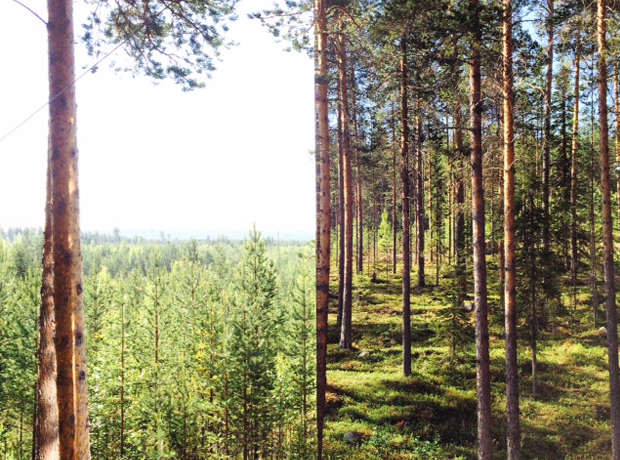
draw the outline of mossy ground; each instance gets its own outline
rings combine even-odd
[[[476,459],[476,409],[474,336],[451,359],[441,311],[449,307],[448,279],[441,280],[440,285],[412,289],[413,372],[409,378],[403,377],[401,369],[401,343],[402,311],[401,278],[380,267],[375,281],[366,276],[356,276],[353,313],[354,350],[343,350],[338,347],[338,335],[334,325],[331,329],[328,348],[328,393],[325,449],[330,460],[341,459]],[[599,336],[593,323],[587,287],[579,292],[577,312],[566,309],[553,320],[553,327],[543,333],[538,345],[539,392],[535,398],[531,391],[531,355],[527,340],[519,342],[521,428],[522,427],[522,459],[579,460],[610,459],[610,427],[606,339]],[[493,402],[493,433],[496,459],[505,459],[505,369],[501,314],[498,298],[491,297],[491,359]],[[348,445],[342,436],[351,430],[364,433],[363,443],[356,446]],[[336,318],[336,301],[330,309],[330,319]],[[497,292],[497,287],[489,285],[490,293]]]

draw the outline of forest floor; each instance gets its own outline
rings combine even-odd
[[[338,335],[334,325],[330,330],[328,350],[328,381],[326,435],[325,447],[329,460],[395,459],[476,459],[476,429],[475,352],[473,331],[451,359],[448,346],[449,322],[445,314],[450,304],[449,280],[443,278],[439,286],[412,289],[413,374],[405,379],[402,374],[402,349],[401,344],[402,310],[401,278],[382,267],[374,281],[363,275],[356,277],[353,307],[353,351],[338,348]],[[520,398],[523,459],[608,460],[611,452],[606,340],[593,323],[589,289],[583,285],[579,290],[576,314],[561,306],[553,312],[553,323],[538,341],[539,393],[534,397],[531,388],[531,352],[527,339],[519,342]],[[493,433],[496,459],[505,459],[505,359],[503,333],[503,316],[499,307],[499,297],[490,295],[491,357],[493,403]],[[337,301],[332,301],[329,318],[336,318]],[[347,432],[359,433],[353,443],[344,439]],[[568,305],[571,299],[565,298],[561,304]],[[412,275],[412,285],[418,279]]]

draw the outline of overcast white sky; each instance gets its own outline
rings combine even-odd
[[[277,43],[260,25],[240,14],[239,20],[232,25],[230,37],[240,45],[222,52],[222,61],[205,89],[185,93],[171,83],[152,84],[147,78],[114,73],[103,63],[97,73],[88,75],[77,83],[78,113],[78,146],[80,153],[81,226],[83,230],[109,230],[115,227],[125,230],[201,230],[213,232],[248,231],[254,223],[264,232],[314,232],[314,163],[310,152],[314,142],[313,88],[313,63],[306,55],[281,51],[285,45]],[[0,138],[47,101],[47,50],[45,25],[11,0],[0,0]],[[44,109],[17,131],[0,143],[0,227],[42,227],[47,143],[47,109]],[[240,6],[246,10],[269,6],[272,0],[242,0]],[[43,17],[47,17],[44,0],[21,0]],[[94,61],[79,51],[77,69]]]

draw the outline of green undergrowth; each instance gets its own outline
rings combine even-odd
[[[402,316],[401,278],[381,269],[376,279],[358,275],[355,280],[353,323],[353,350],[340,350],[335,325],[330,332],[328,350],[328,387],[325,449],[329,460],[362,459],[476,459],[476,391],[475,346],[473,334],[450,356],[446,310],[450,304],[449,279],[443,278],[440,285],[412,289],[412,376],[402,376],[402,355],[401,338]],[[610,413],[609,409],[606,342],[594,326],[586,286],[578,294],[577,312],[566,307],[547,331],[543,332],[538,344],[538,395],[532,395],[530,344],[524,339],[519,344],[522,459],[579,460],[601,460],[610,458]],[[495,287],[490,285],[491,322],[491,368],[492,376],[494,459],[505,459],[505,361],[501,311]],[[346,432],[359,432],[360,442],[352,443],[345,439]],[[336,317],[337,301],[330,308],[330,319]]]

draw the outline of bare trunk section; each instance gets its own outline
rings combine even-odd
[[[416,155],[417,162],[416,173],[416,212],[417,234],[417,243],[418,287],[426,287],[425,278],[425,236],[426,224],[424,196],[423,152],[422,150],[423,144],[421,102],[418,98],[417,105],[416,127],[417,137]]]
[[[615,111],[615,120],[616,124],[615,139],[616,161],[617,165],[620,165],[620,88],[619,77],[618,73],[620,69],[620,67],[617,62],[614,67],[615,71],[614,73]],[[620,174],[617,180],[618,206],[618,221],[620,224]]]
[[[462,111],[460,102],[457,102],[455,109],[455,123],[456,127],[455,136],[455,143],[458,154],[457,170],[456,175],[455,206],[456,210],[455,235],[455,247],[456,273],[458,281],[458,303],[462,307],[467,291],[466,264],[465,241],[465,215],[464,211],[465,199],[465,190],[463,164],[462,157],[463,147]]]
[[[554,31],[553,23],[554,7],[554,0],[547,0],[547,8],[548,12],[547,23],[547,36],[548,40],[547,51],[547,67],[545,97],[544,142],[543,173],[543,200],[544,214],[543,235],[543,245],[544,253],[547,254],[549,250],[550,236],[550,212],[549,208],[550,198],[550,176],[551,160],[550,156],[551,140],[551,102],[553,78],[553,53]]]
[[[618,324],[615,294],[613,244],[613,232],[611,202],[608,118],[607,95],[607,65],[606,61],[607,53],[606,24],[606,0],[597,0],[597,38],[599,55],[598,62],[599,116],[600,132],[600,151],[601,177],[604,252],[604,266],[607,324],[608,350],[612,430],[612,459],[620,460],[620,373],[618,359]]]
[[[326,10],[324,0],[314,0],[315,33],[315,54],[316,58],[315,79],[316,157],[316,266],[317,316],[316,320],[317,348],[317,454],[318,460],[323,460],[323,435],[325,412],[327,341],[330,259],[330,168],[329,145],[328,102],[328,87],[327,28]]]
[[[403,374],[408,377],[411,373],[411,309],[410,305],[411,287],[410,273],[411,269],[410,236],[410,192],[409,169],[409,151],[408,104],[407,86],[408,80],[407,49],[406,37],[402,37],[401,42],[401,120],[402,125],[401,134],[401,171],[402,189],[403,237],[403,279],[402,283],[403,295]]]
[[[76,108],[74,78],[74,48],[72,0],[48,0],[49,19],[48,24],[50,107],[50,158],[52,182],[52,227],[54,270],[54,298],[56,327],[57,381],[59,420],[60,460],[85,460],[90,458],[84,314],[82,299],[82,271],[79,217],[78,158],[76,135]]]
[[[473,232],[474,285],[476,324],[476,364],[478,435],[478,458],[482,460],[492,460],[491,411],[491,393],[487,293],[487,281],[485,247],[485,211],[484,200],[482,150],[482,130],[481,123],[482,113],[480,59],[481,37],[478,8],[479,4],[478,0],[470,0],[472,8],[476,13],[473,19],[472,30],[474,35],[470,60],[470,110],[472,137],[471,162],[472,166],[472,208]]]
[[[516,235],[515,212],[514,122],[513,106],[514,96],[512,66],[512,55],[513,51],[512,36],[512,0],[503,0],[503,5],[505,17],[503,25],[503,87],[504,103],[503,108],[504,118],[504,223],[505,267],[505,288],[504,292],[505,314],[506,360],[507,420],[508,424],[507,443],[507,460],[518,460],[520,456],[520,443],[521,439],[520,426],[519,401],[518,365],[517,356],[517,322],[515,256]]]
[[[577,30],[577,42],[575,54],[575,75],[573,119],[571,155],[571,174],[570,197],[570,210],[571,214],[570,233],[571,255],[571,272],[572,294],[572,306],[574,311],[576,308],[576,291],[578,264],[577,229],[577,201],[578,173],[579,128],[579,110],[580,88],[580,55],[581,51],[580,42],[580,25]]]
[[[51,201],[51,173],[48,166],[47,179],[47,196],[45,210],[45,223],[42,265],[41,305],[39,322],[38,359],[38,378],[37,385],[34,439],[34,460],[57,460],[59,456],[58,406],[56,384],[56,353],[54,343],[55,326],[54,322],[53,275],[53,252]]]
[[[344,195],[343,203],[344,207],[344,238],[343,242],[344,262],[343,309],[340,348],[350,349],[352,345],[352,283],[353,261],[353,190],[351,168],[350,128],[348,95],[347,52],[345,35],[342,30],[339,36],[339,76],[341,96],[341,118],[343,151],[342,172],[343,184],[342,188]]]
[[[392,164],[393,171],[392,190],[393,194],[392,201],[392,228],[393,232],[392,236],[393,240],[392,255],[392,271],[395,275],[397,271],[397,230],[398,226],[397,199],[397,151],[396,128],[396,114],[394,102],[392,100],[392,139],[393,161],[393,166]]]

